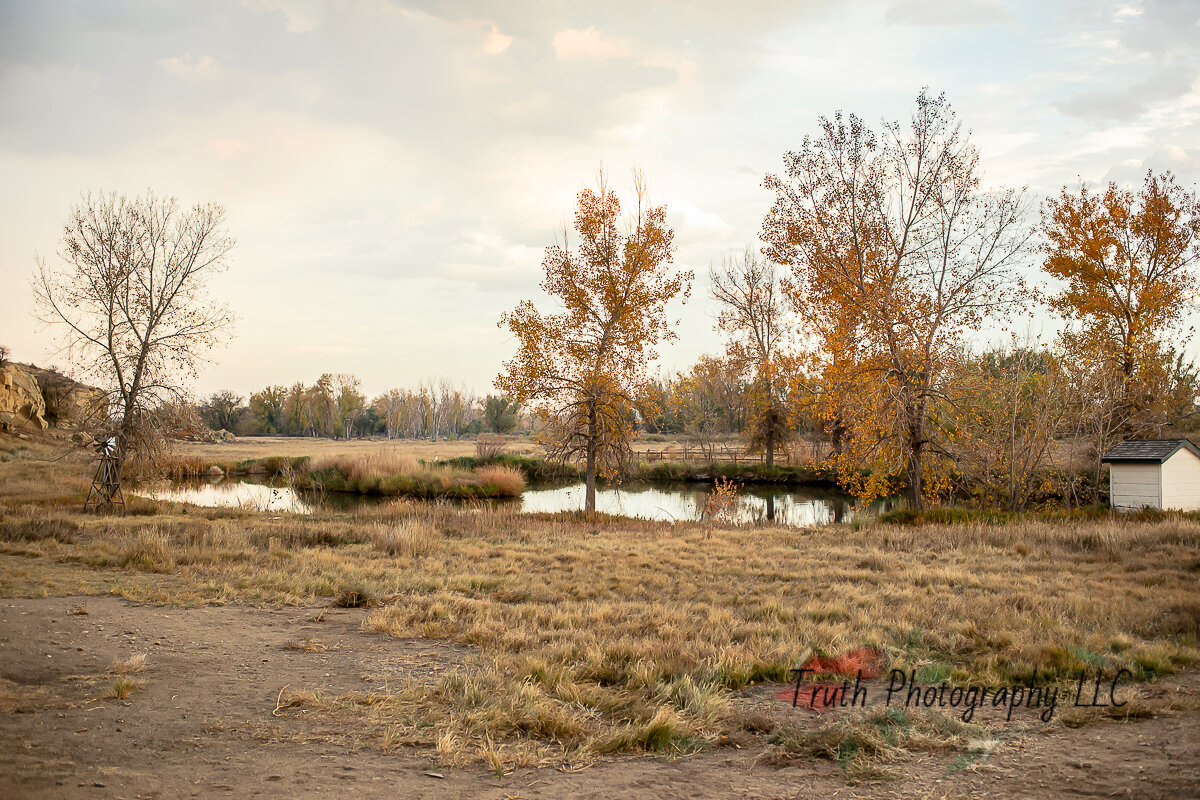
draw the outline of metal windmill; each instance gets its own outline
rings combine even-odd
[[[94,448],[101,458],[84,506],[84,512],[94,509],[111,509],[118,506],[125,508],[125,502],[121,489],[121,460],[117,453],[116,438],[107,438],[98,442]]]

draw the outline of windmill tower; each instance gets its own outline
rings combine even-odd
[[[84,511],[126,507],[121,488],[121,460],[116,452],[116,440],[112,438],[100,440],[95,449],[101,458],[84,506]]]

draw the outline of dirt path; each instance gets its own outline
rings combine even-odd
[[[432,683],[443,671],[472,663],[472,650],[438,641],[389,639],[360,632],[364,611],[310,608],[256,609],[232,606],[185,609],[134,605],[116,599],[92,597],[0,600],[0,798],[346,797],[639,798],[745,797],[749,798],[852,797],[1200,797],[1200,714],[1178,712],[1143,721],[1054,730],[999,747],[992,757],[947,776],[953,756],[913,759],[896,781],[848,786],[833,763],[815,759],[780,768],[754,764],[759,751],[723,750],[674,761],[652,757],[615,759],[580,771],[522,770],[498,779],[481,766],[446,770],[425,753],[409,750],[384,751],[352,729],[300,713],[273,717],[280,691],[364,692],[407,677]],[[116,681],[110,665],[135,653],[147,653],[145,671],[132,676],[142,684],[127,700],[100,699]],[[1200,689],[1200,679],[1193,671],[1178,684],[1186,692]]]

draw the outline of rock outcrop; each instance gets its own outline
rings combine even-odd
[[[39,384],[45,405],[44,418],[50,423],[59,427],[77,426],[102,415],[107,398],[107,394],[103,390],[77,382],[52,369],[45,369],[30,365],[20,365],[35,376]]]
[[[45,416],[45,403],[36,377],[17,364],[9,363],[0,368],[0,430],[13,431],[24,429],[45,430],[48,426]]]
[[[103,390],[79,383],[55,371],[21,363],[10,362],[0,367],[0,431],[44,430],[52,424],[60,428],[78,426],[103,414],[107,396]]]

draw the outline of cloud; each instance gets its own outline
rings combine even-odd
[[[543,249],[572,218],[576,194],[603,162],[626,202],[629,169],[641,166],[676,229],[677,265],[698,270],[755,240],[771,197],[760,182],[816,128],[817,118],[843,107],[870,120],[906,118],[920,85],[946,91],[982,149],[986,175],[1046,192],[1081,175],[1096,182],[1111,170],[1173,169],[1195,181],[1200,115],[1194,2],[1077,0],[1063,4],[934,3],[769,0],[741,5],[715,0],[538,5],[460,0],[243,0],[16,3],[0,1],[0,170],[9,191],[0,195],[0,283],[0,319],[25,319],[30,302],[25,286],[31,252],[53,253],[65,211],[82,190],[163,191],[187,203],[210,200],[225,204],[237,246],[234,265],[214,288],[242,317],[239,338],[205,388],[255,389],[265,380],[290,382],[323,370],[353,370],[374,385],[402,384],[417,376],[448,373],[479,386],[512,351],[504,336],[479,333],[481,321],[538,293]],[[677,365],[718,344],[698,288],[685,314]],[[314,321],[305,341],[335,347],[368,343],[363,353],[288,355],[298,318]],[[35,359],[43,339],[15,324],[8,343]],[[423,331],[438,332],[419,349],[401,346]]]
[[[885,21],[889,23],[923,26],[970,26],[985,25],[1008,20],[1011,16],[1006,7],[996,0],[892,0],[884,14]]]
[[[718,214],[703,210],[690,200],[680,199],[668,203],[668,210],[681,214],[685,225],[694,228],[707,231],[722,231],[731,228]]]
[[[210,142],[203,148],[204,152],[209,153],[220,159],[224,159],[233,157],[247,151],[249,146],[243,141],[230,139],[218,139]]]
[[[589,27],[585,30],[569,29],[562,30],[553,35],[552,46],[557,57],[564,60],[581,59],[610,59],[628,57],[630,53],[628,44],[623,40],[606,36],[594,27]]]
[[[1084,119],[1095,121],[1111,120],[1125,122],[1136,119],[1158,104],[1176,101],[1189,93],[1200,69],[1188,66],[1177,66],[1158,70],[1146,78],[1123,87],[1078,94],[1055,103],[1055,107],[1066,114]]]
[[[1140,16],[1144,13],[1143,9],[1126,5],[1120,5],[1112,12],[1112,18],[1115,22],[1130,18],[1135,18]]]
[[[1194,135],[1196,118],[1193,112],[1200,101],[1200,52],[1194,45],[1200,35],[1200,6],[1177,0],[1143,0],[1139,2],[1101,2],[1073,5],[1059,11],[1068,24],[1066,33],[1055,38],[1053,46],[1074,62],[1074,69],[1049,78],[1041,91],[1058,89],[1048,104],[1065,116],[1088,123],[1089,130],[1076,141],[1095,140],[1114,143],[1107,149],[1086,152],[1111,154],[1109,172],[1114,175],[1128,168],[1120,165],[1143,149],[1170,147]],[[1136,143],[1129,140],[1129,131],[1140,130]]]
[[[494,23],[492,23],[485,37],[483,48],[484,52],[490,55],[497,55],[504,52],[513,43],[513,37],[502,33]]]
[[[1148,171],[1152,170],[1158,172],[1171,170],[1184,186],[1195,183],[1200,177],[1200,148],[1186,148],[1176,145],[1169,145],[1158,148],[1146,157],[1128,159],[1110,169],[1104,176],[1104,182],[1113,181],[1121,184],[1139,188]]]
[[[242,0],[246,6],[260,9],[281,14],[286,20],[286,30],[290,33],[307,33],[315,30],[319,27],[324,15],[324,3],[320,0]]]
[[[165,72],[177,75],[196,75],[213,74],[217,70],[213,57],[205,55],[199,58],[195,58],[189,54],[181,57],[172,57],[161,59],[157,62]]]

